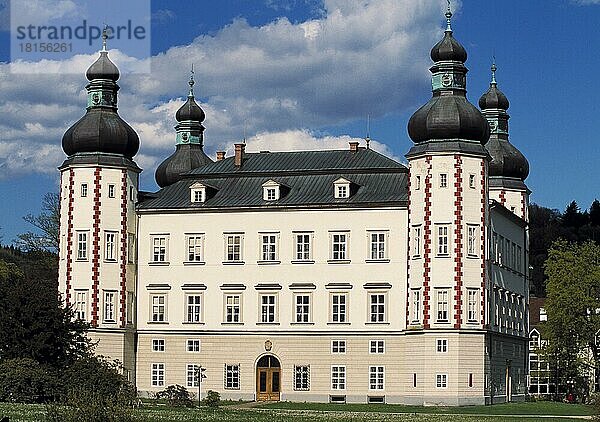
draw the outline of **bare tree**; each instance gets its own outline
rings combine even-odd
[[[30,231],[18,235],[15,244],[23,249],[27,251],[44,251],[57,253],[59,248],[59,206],[60,200],[59,195],[55,192],[50,192],[45,194],[42,200],[42,212],[38,215],[29,214],[23,217],[24,220],[32,225],[37,229],[35,232]]]

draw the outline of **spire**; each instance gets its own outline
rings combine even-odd
[[[366,131],[366,135],[365,139],[366,143],[366,148],[367,150],[370,149],[370,141],[371,143],[370,134],[370,114],[367,114]]]
[[[451,19],[452,15],[451,8],[450,0],[447,0],[447,10],[445,14],[446,19],[447,21],[447,25],[446,32],[452,32],[451,23]]]
[[[108,51],[107,48],[108,30],[108,25],[104,23],[104,27],[102,33],[102,52],[106,52]]]
[[[497,84],[496,80],[496,76],[495,74],[497,69],[495,59],[495,54],[493,57],[493,61],[491,67],[491,73],[492,77],[491,81],[491,85],[495,85]]]
[[[188,83],[190,87],[189,91],[188,98],[194,98],[194,93],[193,88],[195,84],[194,77],[194,66],[192,62],[190,74],[190,79]]]

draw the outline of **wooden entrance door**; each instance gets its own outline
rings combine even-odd
[[[274,356],[269,355],[261,357],[257,364],[256,378],[257,400],[260,401],[276,401],[280,400],[281,371],[279,361]]]

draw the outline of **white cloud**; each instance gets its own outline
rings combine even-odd
[[[428,88],[429,49],[441,35],[444,1],[416,0],[324,0],[322,17],[296,24],[282,18],[260,27],[253,27],[242,19],[237,19],[213,35],[201,35],[188,45],[178,46],[151,58],[151,74],[132,74],[127,71],[143,71],[150,61],[130,58],[115,50],[109,54],[122,71],[119,112],[139,133],[142,146],[137,159],[152,174],[156,165],[174,149],[175,131],[175,112],[185,99],[189,65],[195,63],[197,99],[207,114],[205,140],[207,154],[227,147],[247,134],[249,147],[260,149],[282,149],[346,147],[350,137],[320,135],[315,131],[324,126],[330,127],[370,115],[375,118],[388,113],[397,113],[414,106],[415,98]],[[0,64],[0,134],[0,178],[27,171],[51,172],[61,163],[60,140],[65,130],[85,112],[85,70],[95,59],[95,55],[79,55],[65,61],[56,62]],[[16,165],[14,157],[22,157],[29,163],[36,160],[27,150],[46,155],[34,165]],[[385,145],[373,142],[372,147],[390,155]]]
[[[581,5],[600,5],[600,0],[573,0],[574,2],[575,3]]]

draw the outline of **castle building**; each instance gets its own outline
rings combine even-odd
[[[447,11],[448,26],[441,41],[431,50],[432,99],[413,114],[407,128],[414,145],[407,154],[408,166],[352,141],[346,150],[279,152],[248,152],[240,142],[231,158],[218,151],[215,162],[204,153],[204,112],[195,101],[192,77],[187,101],[176,114],[176,151],[155,170],[159,191],[154,193],[138,191],[140,168],[132,161],[139,148],[138,134],[117,115],[118,68],[110,61],[105,47],[87,73],[87,113],[64,134],[63,147],[68,159],[61,165],[60,254],[59,290],[81,319],[91,322],[90,336],[98,342],[96,353],[120,360],[124,372],[144,395],[177,383],[197,392],[197,367],[206,368],[202,391],[215,390],[230,399],[463,405],[523,400],[526,393],[527,322],[528,302],[527,160],[508,140],[508,99],[497,87],[494,65],[490,87],[479,101],[482,112],[466,99],[467,52],[453,36]]]

